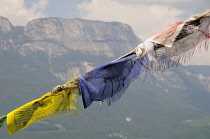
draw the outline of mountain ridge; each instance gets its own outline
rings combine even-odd
[[[128,52],[138,45],[141,41],[134,33],[131,27],[128,25],[116,22],[112,22],[92,21],[77,19],[46,18],[41,18],[30,21],[28,23],[25,27],[21,26],[16,27],[11,24],[8,19],[4,18],[0,18],[0,22],[5,23],[5,31],[2,32],[2,38],[0,38],[0,48],[4,50],[15,51],[23,56],[27,56],[40,53],[48,57],[48,62],[52,64],[54,60],[59,57],[64,57],[65,54],[68,59],[68,55],[79,51],[83,55],[106,56],[104,57],[114,58],[122,55]],[[78,76],[71,68],[66,67],[67,70],[64,72],[55,72],[58,70],[51,68],[51,71],[55,76],[60,78],[61,80],[65,81],[67,76],[69,77]],[[67,64],[69,66],[68,61],[62,60],[63,65]],[[90,66],[87,61],[85,65]],[[0,26],[4,27],[4,23]],[[83,69],[86,70],[85,66]]]

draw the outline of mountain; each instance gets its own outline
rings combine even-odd
[[[89,108],[84,110],[82,106],[81,98],[79,98],[80,103],[80,116],[64,116],[32,124],[31,126],[11,136],[6,135],[6,125],[0,129],[0,135],[2,139],[37,138],[43,139],[50,138],[78,138],[105,139],[110,138],[153,139],[196,138],[201,138],[206,139],[209,137],[210,109],[210,77],[209,66],[183,66],[181,65],[177,68],[172,68],[160,73],[148,74],[144,82],[144,77],[138,79],[132,83],[120,100],[110,106],[102,103],[95,102]],[[125,24],[114,22],[91,21],[87,20],[77,19],[44,18],[32,20],[25,26],[13,26],[7,18],[0,17],[0,58],[0,114],[6,114],[12,110],[24,104],[41,96],[49,91],[55,86],[69,80],[73,77],[81,75],[95,67],[106,63],[128,52],[137,46],[142,41],[133,32],[130,26]]]
[[[70,19],[50,18],[46,18],[36,19],[30,22],[24,27],[20,26],[16,27],[11,25],[11,24],[7,19],[2,17],[1,20],[0,29],[0,48],[4,50],[13,51],[18,53],[23,56],[45,57],[46,62],[50,64],[50,72],[55,76],[63,81],[65,81],[75,76],[78,76],[93,67],[91,64],[92,60],[89,57],[95,56],[94,59],[99,56],[112,58],[120,56],[126,53],[136,47],[141,41],[134,33],[130,26],[121,23],[115,22],[111,22],[91,21],[79,19]],[[81,65],[87,68],[82,68],[75,65]],[[75,57],[75,55],[80,55],[80,57]],[[76,59],[74,61],[68,59]],[[74,65],[73,67],[69,65]]]

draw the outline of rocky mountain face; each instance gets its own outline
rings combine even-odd
[[[7,18],[1,17],[0,18],[0,32],[3,33],[7,33],[11,31],[12,31],[13,27],[12,25]]]
[[[13,26],[6,18],[0,17],[0,49],[10,51],[15,51],[21,55],[24,56],[38,55],[39,54],[46,57],[50,66],[50,71],[58,78],[65,81],[67,77],[70,78],[74,76],[78,76],[82,73],[86,72],[92,68],[91,63],[88,62],[88,56],[85,57],[85,59],[80,59],[85,56],[83,55],[101,56],[109,58],[115,58],[124,54],[128,52],[137,46],[141,41],[134,33],[131,27],[125,24],[114,22],[110,22],[92,21],[77,19],[42,18],[33,20],[29,22],[25,27],[19,26]],[[55,61],[59,58],[59,66],[63,66],[66,70],[62,72],[56,69],[56,65]],[[82,60],[74,67],[70,67],[67,65],[72,65],[75,58],[75,66],[78,59]],[[80,56],[75,57],[71,56],[77,54],[79,50]],[[70,58],[74,59],[66,60]]]
[[[210,67],[206,66],[200,66],[200,68],[201,69],[195,72],[194,69],[198,68],[199,66],[188,66],[190,67],[180,66],[182,67],[178,67],[178,69],[173,69],[167,70],[163,73],[157,73],[153,74],[155,80],[152,81],[157,87],[162,88],[166,91],[164,92],[168,92],[168,89],[166,88],[171,88],[185,90],[189,89],[189,83],[193,81],[197,83],[194,84],[200,85],[209,92],[210,92],[210,72],[208,73],[206,72],[205,74],[202,70],[203,68],[206,70]]]

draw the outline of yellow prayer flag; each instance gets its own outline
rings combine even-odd
[[[51,92],[46,94],[40,98],[30,102],[14,110],[7,115],[7,123],[8,133],[9,135],[14,133],[22,129],[27,127],[31,124],[35,122],[36,122],[50,118],[58,117],[59,116],[68,115],[78,110],[78,101],[77,94],[78,88],[73,88],[67,91],[63,90],[58,93],[51,93]]]

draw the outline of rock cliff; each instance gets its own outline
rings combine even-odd
[[[47,57],[48,61],[47,61],[50,65],[50,71],[57,77],[64,81],[71,77],[80,75],[82,73],[86,72],[91,69],[91,62],[88,62],[88,58],[91,56],[102,56],[106,58],[110,58],[114,59],[128,52],[137,46],[141,41],[134,33],[131,27],[128,25],[116,22],[111,22],[93,21],[78,19],[43,18],[37,19],[31,21],[24,27],[18,26],[14,26],[10,23],[8,19],[1,17],[0,20],[0,32],[1,36],[0,41],[0,48],[4,50],[9,50],[15,51],[23,56],[29,56],[41,54],[41,56]],[[62,67],[66,69],[61,72],[57,66],[55,66],[56,62],[59,58]],[[75,67],[71,67],[72,63],[71,59],[73,59],[78,62]],[[81,59],[82,56],[85,59]],[[70,58],[71,60],[66,60]]]

